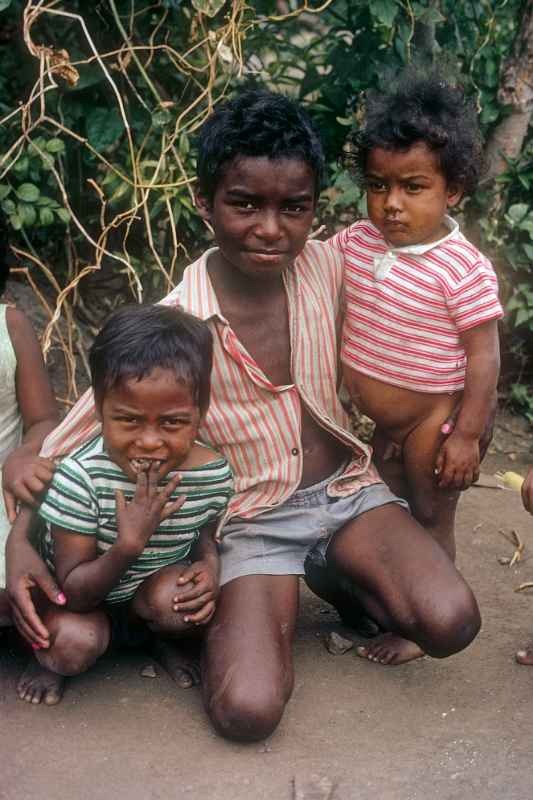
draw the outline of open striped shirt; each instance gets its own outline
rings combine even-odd
[[[103,555],[116,542],[118,534],[115,491],[121,489],[127,502],[132,499],[137,485],[107,456],[101,436],[97,436],[61,462],[57,469],[39,510],[40,515],[48,522],[75,533],[96,538],[97,557]],[[183,494],[187,497],[183,505],[160,523],[137,558],[128,568],[106,599],[110,604],[130,600],[144,580],[165,566],[176,564],[188,557],[192,546],[199,536],[201,528],[217,519],[224,511],[232,491],[232,477],[227,461],[220,457],[205,464],[180,470],[181,480],[169,499],[173,501]],[[53,542],[48,525],[44,542],[47,562],[53,567]],[[168,473],[159,484],[164,487],[175,473]]]
[[[397,248],[389,247],[378,229],[368,220],[359,221],[337,234],[329,242],[343,253],[345,261],[345,289],[346,309],[341,356],[343,363],[355,370],[387,383],[422,392],[455,392],[463,389],[466,369],[466,355],[460,339],[461,333],[490,320],[499,318],[504,314],[498,299],[497,278],[489,261],[461,234],[455,221],[446,217],[451,232],[438,242]]]
[[[177,305],[207,322],[214,336],[214,362],[212,375],[210,408],[199,432],[200,439],[220,451],[230,463],[234,476],[235,492],[230,501],[225,519],[235,516],[250,517],[281,504],[294,493],[301,481],[303,458],[301,443],[301,414],[303,402],[318,423],[352,451],[352,458],[343,474],[330,483],[328,491],[331,496],[347,496],[361,488],[381,480],[370,460],[371,449],[350,433],[348,417],[337,396],[338,356],[337,335],[341,320],[343,256],[322,242],[310,241],[283,277],[288,303],[293,384],[283,386],[273,385],[241,343],[222,313],[207,271],[207,259],[214,250],[209,250],[185,270],[182,283],[161,302],[171,305]],[[42,455],[55,458],[68,452],[99,430],[95,417],[92,391],[88,391],[78,402],[60,426],[48,436],[43,446]]]

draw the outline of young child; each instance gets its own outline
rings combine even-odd
[[[330,242],[344,254],[346,311],[341,352],[344,381],[354,404],[377,423],[374,444],[375,464],[394,491],[408,499],[415,517],[454,560],[455,554],[454,519],[459,493],[478,479],[480,459],[479,441],[493,408],[499,369],[497,321],[502,315],[496,277],[489,261],[461,233],[457,223],[446,213],[475,188],[481,165],[481,147],[475,111],[466,102],[462,94],[435,74],[423,77],[409,70],[389,92],[368,96],[364,123],[352,136],[353,149],[349,158],[366,190],[368,216],[336,235]],[[389,442],[401,447],[405,488],[394,482],[393,465],[385,459]],[[458,413],[452,433],[444,440],[440,429],[452,413]],[[377,650],[363,647],[364,653],[375,660],[390,657]]]
[[[46,436],[57,424],[59,419],[57,407],[45,367],[39,343],[30,322],[23,313],[4,304],[0,304],[0,472],[3,490],[0,494],[0,625],[11,625],[11,611],[5,589],[6,582],[4,548],[11,523],[16,515],[16,498],[33,504],[33,496],[43,491],[53,474],[53,461],[39,457],[40,448]],[[7,230],[5,220],[0,211],[0,297],[4,292],[9,273],[7,258]]]
[[[68,600],[65,609],[47,603],[42,617],[51,634],[49,649],[34,648],[41,665],[61,675],[76,675],[88,669],[111,643],[142,644],[156,634],[155,653],[181,686],[190,686],[195,678],[193,669],[179,660],[176,651],[162,642],[197,633],[197,626],[205,626],[214,613],[218,582],[218,557],[214,540],[214,522],[224,510],[232,490],[232,478],[226,459],[196,441],[198,428],[208,409],[212,358],[212,335],[205,324],[182,311],[161,306],[140,306],[121,309],[111,317],[96,338],[90,352],[91,376],[97,414],[102,424],[102,435],[94,438],[60,463],[39,511],[50,526],[46,540],[47,562],[52,566]]]

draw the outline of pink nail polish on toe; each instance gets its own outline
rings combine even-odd
[[[41,645],[38,644],[34,642],[33,641],[31,645],[34,650],[36,650],[41,649]]]
[[[57,596],[57,601],[62,604],[66,603],[66,597],[63,592],[60,592]]]
[[[447,434],[451,431],[451,427],[449,423],[444,423],[441,427],[441,433],[446,434]]]

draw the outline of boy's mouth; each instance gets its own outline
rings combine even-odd
[[[135,458],[129,460],[131,466],[135,474],[139,474],[143,472],[147,472],[153,465],[156,469],[159,469],[163,463],[163,460],[144,458]]]

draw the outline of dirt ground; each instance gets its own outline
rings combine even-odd
[[[482,800],[520,800],[531,796],[533,781],[533,669],[515,665],[513,651],[533,633],[533,595],[513,592],[518,585],[533,578],[533,520],[523,511],[517,494],[511,491],[473,488],[461,500],[458,528],[459,566],[477,594],[483,617],[483,629],[468,650],[445,661],[426,659],[400,667],[380,667],[358,658],[353,650],[341,656],[330,656],[323,644],[324,635],[333,630],[346,634],[334,612],[303,589],[300,620],[295,648],[296,687],[280,728],[267,742],[245,746],[229,743],[214,735],[203,712],[199,690],[178,691],[157,666],[155,679],[141,677],[140,670],[151,660],[141,653],[108,655],[91,673],[70,683],[62,703],[54,708],[32,707],[16,699],[14,685],[26,659],[11,637],[0,638],[0,706],[1,800],[108,800],[153,800],[164,798],[211,800],[461,800],[474,796]],[[498,467],[523,472],[532,455],[533,436],[519,419],[504,414],[483,469],[492,474]],[[523,560],[511,568],[499,563],[498,557],[513,555],[514,547],[499,533],[516,530],[526,545]]]

